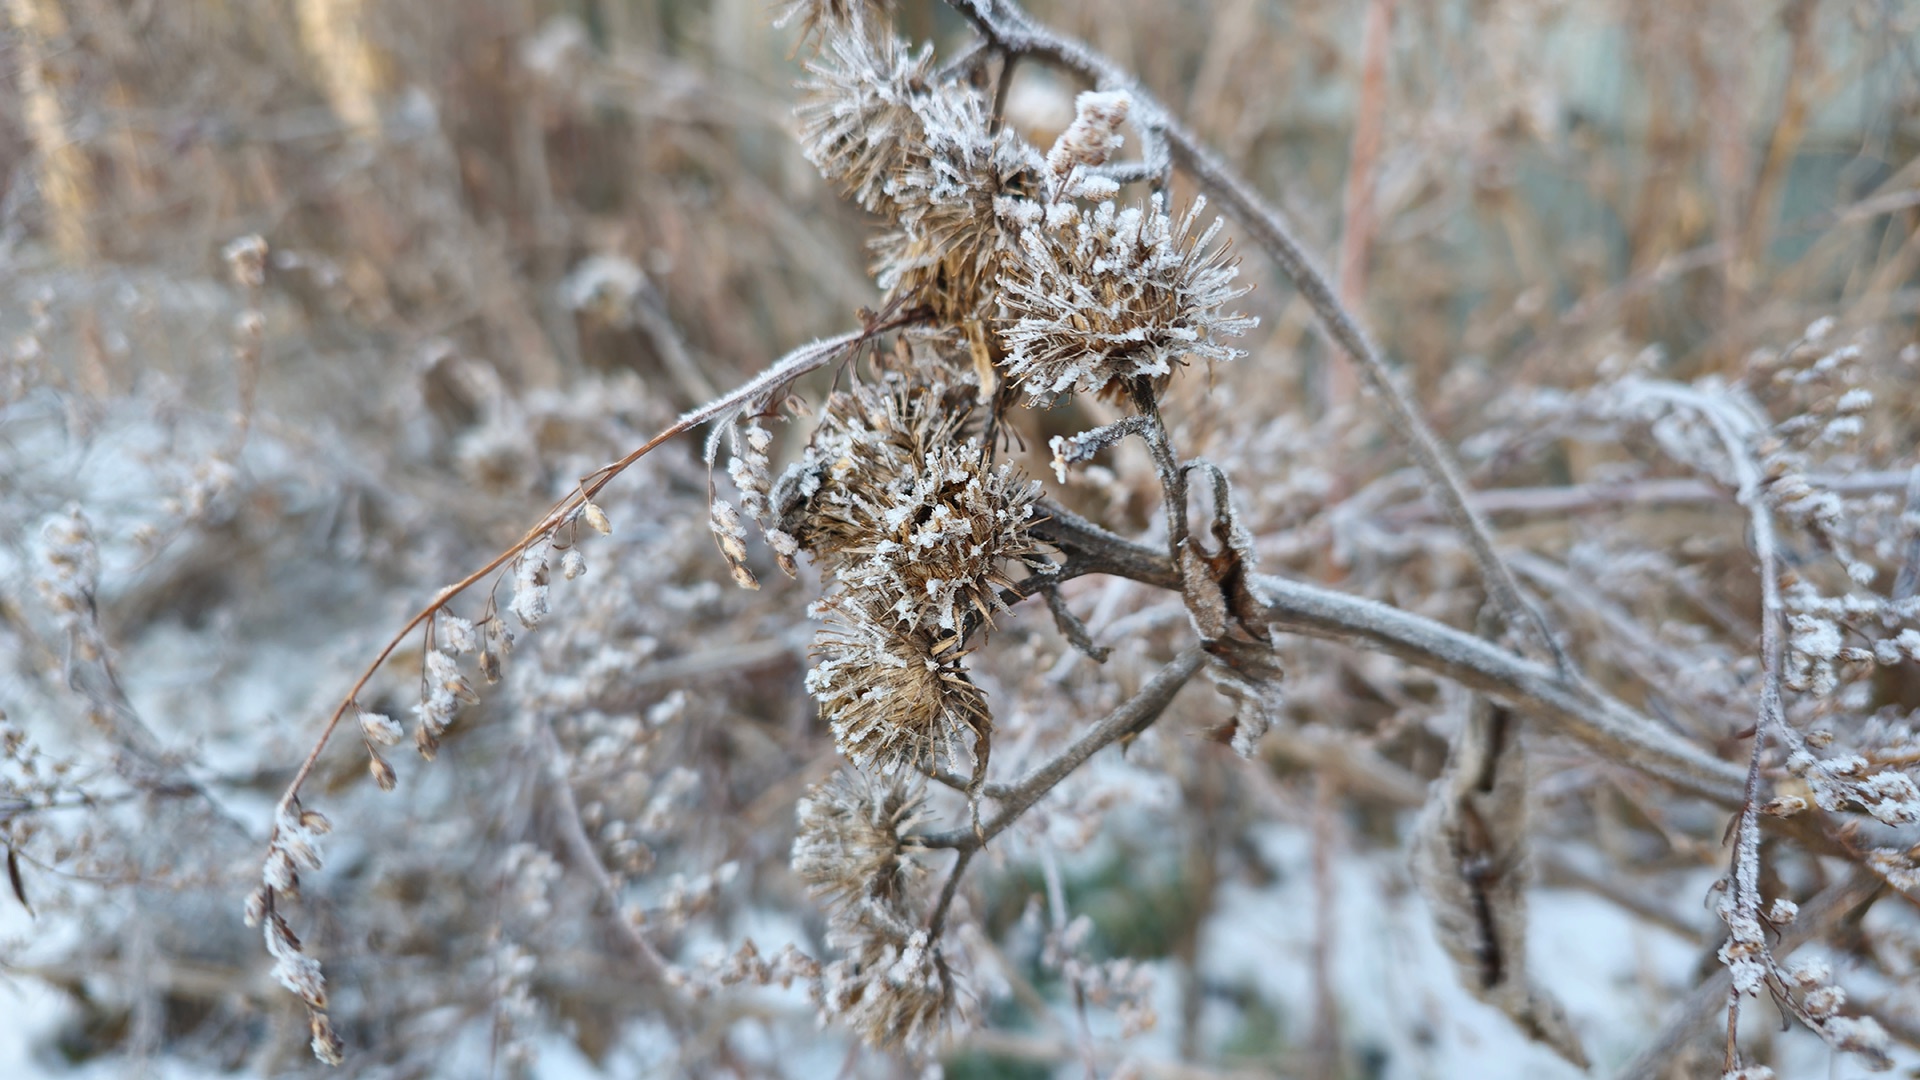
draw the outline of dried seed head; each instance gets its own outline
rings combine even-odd
[[[950,86],[915,100],[922,125],[922,140],[886,187],[898,227],[874,240],[876,282],[895,300],[908,300],[929,309],[938,323],[952,325],[990,318],[997,291],[995,282],[1005,261],[1016,255],[1021,223],[1002,212],[1005,207],[1027,204],[1043,192],[1046,167],[1038,152],[1008,129],[994,130],[985,101],[964,87]]]
[[[889,374],[876,384],[862,383],[829,397],[806,453],[780,477],[771,496],[781,527],[802,547],[825,559],[836,560],[841,553],[869,541],[864,520],[872,516],[871,506],[886,500],[888,490],[938,446],[958,442],[972,430],[969,394],[966,390]]]
[[[811,77],[801,85],[807,94],[796,110],[803,153],[827,179],[839,182],[846,194],[868,211],[885,212],[890,204],[886,191],[889,181],[906,166],[909,151],[921,141],[924,128],[914,106],[929,86],[932,75],[931,49],[913,54],[906,43],[890,35],[836,34],[826,38],[824,55],[806,65]]]
[[[889,934],[873,934],[851,949],[850,959],[832,964],[824,974],[823,1011],[840,1015],[869,1046],[882,1049],[902,1047],[919,1050],[933,1046],[947,1028],[954,1003],[955,979],[938,945],[924,929],[899,937]]]
[[[561,570],[563,577],[567,580],[575,580],[584,575],[587,569],[586,563],[582,554],[576,549],[571,549],[564,553],[561,559]]]
[[[884,774],[941,760],[958,760],[957,739],[965,732],[973,732],[976,767],[985,762],[992,724],[982,692],[967,678],[951,648],[942,660],[927,633],[903,630],[889,616],[860,612],[853,602],[842,596],[833,610],[839,621],[820,632],[814,646],[816,662],[805,681],[829,722],[837,747],[855,764]]]
[[[1243,335],[1257,320],[1221,310],[1249,290],[1233,286],[1238,264],[1212,243],[1221,223],[1217,221],[1197,236],[1192,231],[1205,202],[1199,201],[1175,224],[1156,195],[1148,207],[1118,211],[1108,202],[1086,215],[1067,206],[1060,227],[1029,227],[1022,236],[1019,256],[1008,261],[1000,277],[1001,335],[1009,351],[1007,376],[1021,385],[1032,404],[1046,404],[1069,392],[1091,393],[1140,376],[1164,378],[1190,355],[1209,361],[1234,359],[1242,353],[1221,343],[1223,338]]]
[[[809,96],[799,108],[804,152],[828,179],[837,180],[863,208],[891,217],[897,227],[876,242],[876,281],[895,299],[907,298],[932,309],[938,321],[950,324],[982,314],[992,301],[992,284],[1002,255],[1013,248],[1017,231],[995,213],[999,200],[1031,198],[1040,192],[1046,167],[1038,152],[1009,130],[996,130],[985,97],[963,82],[934,85],[930,52],[913,53],[896,38],[843,33],[829,37],[825,56],[810,65]]]
[[[740,587],[757,590],[759,585],[756,577],[745,564],[746,552],[745,544],[746,532],[737,512],[727,500],[714,498],[710,506],[710,528],[736,582]]]
[[[918,387],[898,378],[880,387],[864,386],[832,398],[808,455],[783,477],[775,496],[783,507],[782,524],[799,542],[827,561],[847,590],[864,595],[866,610],[887,612],[908,630],[937,629],[942,640],[964,636],[974,619],[987,624],[1004,608],[999,591],[1014,584],[1005,572],[1009,564],[1037,560],[1042,549],[1031,533],[1040,486],[1009,466],[987,467],[979,442],[957,438],[969,414],[944,387]]]
[[[862,530],[861,543],[843,551],[839,576],[845,587],[891,601],[891,615],[910,629],[937,628],[946,639],[963,637],[971,617],[991,626],[993,614],[1006,610],[999,591],[1014,585],[1003,569],[1010,563],[1037,557],[1040,549],[1030,532],[1041,487],[1008,465],[987,468],[977,443],[933,448],[917,469],[894,480],[884,502],[861,507],[856,519]]]
[[[826,782],[812,787],[796,808],[799,826],[792,853],[792,868],[815,895],[829,899],[837,918],[846,917],[852,910],[875,904],[889,913],[904,913],[907,889],[922,869],[910,857],[919,847],[907,834],[924,816],[925,791],[917,777],[898,777],[877,781],[856,770],[844,769]]]

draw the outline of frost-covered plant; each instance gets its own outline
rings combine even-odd
[[[1097,393],[1142,377],[1164,383],[1175,365],[1191,357],[1211,362],[1230,360],[1242,354],[1221,340],[1243,334],[1258,321],[1222,310],[1248,290],[1233,287],[1238,267],[1214,241],[1222,225],[1217,219],[1196,237],[1193,228],[1206,203],[1200,199],[1175,222],[1156,194],[1146,206],[1118,210],[1108,201],[1087,214],[1070,205],[1061,212],[1034,207],[1035,222],[1022,233],[1020,254],[1003,270],[1001,332],[1008,348],[1007,374],[1034,402],[1050,402],[1067,393]]]
[[[817,46],[799,113],[802,148],[825,177],[884,222],[874,274],[885,301],[859,331],[800,349],[745,386],[696,410],[625,458],[590,474],[516,545],[433,601],[407,628],[423,632],[417,747],[429,758],[475,690],[459,659],[470,654],[491,684],[513,642],[490,591],[511,575],[511,612],[528,632],[549,618],[551,575],[581,576],[580,531],[611,528],[595,496],[668,436],[714,421],[707,461],[728,441],[739,508],[708,481],[708,528],[737,584],[758,590],[751,521],[780,570],[797,577],[804,552],[826,578],[806,687],[850,772],[802,799],[793,870],[827,906],[832,962],[781,963],[779,979],[806,978],[824,1018],[841,1020],[871,1045],[929,1053],[956,1017],[958,971],[945,935],[965,870],[975,854],[1104,744],[1136,736],[1203,665],[1237,714],[1214,734],[1249,759],[1284,716],[1274,629],[1327,619],[1348,629],[1378,615],[1308,616],[1256,570],[1257,549],[1222,467],[1182,456],[1162,409],[1179,366],[1242,356],[1229,342],[1258,324],[1230,308],[1249,294],[1201,199],[1174,215],[1161,186],[1128,205],[1122,187],[1162,176],[1165,144],[1190,138],[1116,71],[1072,45],[1048,47],[1109,87],[1079,96],[1073,120],[1044,155],[1002,119],[1000,93],[975,78],[977,61],[939,67],[931,50],[894,37],[879,7],[797,3],[784,11]],[[1854,552],[1869,541],[1805,476],[1814,457],[1859,436],[1872,395],[1848,388],[1771,425],[1750,392],[1709,379],[1690,386],[1629,374],[1582,406],[1602,423],[1644,424],[1667,455],[1724,485],[1752,514],[1764,585],[1760,723],[1746,779],[1716,756],[1661,730],[1592,687],[1491,542],[1454,466],[1277,218],[1190,147],[1195,170],[1240,211],[1389,401],[1394,421],[1472,550],[1500,619],[1542,657],[1568,731],[1646,770],[1737,806],[1736,853],[1721,912],[1733,935],[1720,954],[1734,972],[1734,997],[1767,988],[1836,1046],[1881,1059],[1870,1024],[1838,1015],[1838,990],[1822,980],[1791,989],[1761,928],[1792,917],[1790,900],[1758,912],[1764,748],[1780,744],[1822,813],[1862,810],[1894,828],[1918,819],[1910,777],[1856,757],[1818,758],[1789,722],[1784,689],[1833,694],[1838,663],[1903,659],[1902,640],[1848,651],[1827,609],[1897,624],[1901,608],[1829,601],[1800,581],[1785,602],[1773,515],[1815,537],[1859,588],[1876,575]],[[1104,570],[1175,589],[1198,642],[1110,717],[1014,785],[988,783],[996,723],[983,684],[967,663],[1021,600],[1043,592],[1065,639],[1092,659],[1107,657],[1059,593],[1067,579]],[[1556,1001],[1524,971],[1526,837],[1517,814],[1526,784],[1505,707],[1454,732],[1454,781],[1430,797],[1420,870],[1457,964],[1480,967],[1475,991],[1572,1062],[1586,1053]],[[1015,420],[1010,388],[1031,408],[1100,395],[1131,409],[1119,420],[1051,440],[1057,480],[1137,437],[1160,488],[1161,548],[1135,546],[1043,499],[1043,487],[1000,457]],[[316,817],[297,800],[312,758],[283,798],[255,911],[285,931],[274,904],[296,894],[298,868],[318,868]],[[776,471],[773,422],[790,413],[797,379],[839,359],[847,385],[821,403],[797,461]],[[1130,970],[1069,961],[1081,939],[1059,925],[1050,954],[1081,1000],[1138,996]],[[316,1053],[336,1056],[320,976],[287,930],[274,952],[314,1017]],[[1034,49],[1034,27],[1012,8],[988,4],[971,15],[992,50]],[[683,989],[777,976],[746,949],[718,968],[671,970]],[[964,827],[932,832],[922,776],[962,789],[970,811]],[[374,745],[392,743],[398,725],[357,703],[358,686],[334,715],[355,711],[380,785],[393,777]],[[1853,354],[1836,353],[1774,383],[1803,396],[1845,382]],[[918,894],[922,859],[943,848],[958,854],[937,898]],[[1196,529],[1188,490],[1193,476],[1211,481],[1211,529]],[[498,572],[472,620],[453,615],[450,600]],[[1115,161],[1130,122],[1144,133],[1145,168]],[[1458,658],[1462,644],[1425,644],[1456,669],[1527,661]],[[1477,688],[1512,699],[1516,675],[1486,675]],[[1783,795],[1765,806],[1777,816],[1805,806]],[[638,949],[658,962],[646,933],[627,927]]]
[[[68,1048],[166,1071],[165,1054],[244,1071],[533,1074],[559,1040],[615,1071],[786,1076],[832,1061],[851,1076],[1072,1061],[1089,1074],[1269,1065],[1311,1077],[1456,1064],[1469,1026],[1478,1066],[1758,1077],[1825,1042],[1876,1066],[1903,1053],[1920,930],[1896,893],[1920,889],[1914,668],[1920,659],[1920,480],[1913,471],[1910,170],[1860,160],[1824,184],[1833,120],[1785,119],[1760,153],[1747,54],[1792,56],[1780,113],[1809,117],[1808,85],[1898,85],[1873,48],[1816,60],[1843,29],[1833,10],[1800,4],[1779,21],[1720,0],[1694,13],[1491,0],[1454,48],[1393,50],[1419,14],[1368,3],[1360,57],[1331,7],[1204,20],[1126,0],[1101,8],[1098,37],[1179,91],[1190,127],[1127,70],[1003,0],[954,2],[958,22],[883,0],[785,0],[774,11],[804,53],[793,154],[750,66],[792,45],[718,22],[613,12],[513,26],[369,0],[302,4],[305,75],[178,4],[126,18],[23,0],[1,14],[20,42],[29,158],[5,205],[0,354],[0,564],[0,931],[2,967],[68,998]],[[1615,120],[1568,110],[1535,47],[1562,13],[1616,23],[1647,83],[1646,170],[1614,168]],[[1539,943],[1662,924],[1633,983],[1677,1003],[1641,1059],[1616,1070],[1646,1003]],[[1418,1032],[1373,1021],[1341,965],[1391,965],[1432,1017]],[[1317,153],[1346,137],[1276,86],[1339,84],[1352,74],[1350,160]],[[331,711],[327,735],[287,783],[283,718]],[[1540,177],[1633,214],[1571,231]],[[1372,896],[1437,933],[1338,933]],[[309,680],[391,622],[358,679],[313,698]],[[1876,154],[1902,154],[1901,115],[1865,123]],[[1810,1032],[1770,1046],[1761,994]],[[1468,997],[1501,1011],[1511,1032],[1452,1022]],[[1684,901],[1724,849],[1711,918]],[[374,49],[435,80],[387,88]],[[767,353],[834,323],[850,325],[750,375]],[[264,108],[239,115],[220,96],[232,71]],[[1901,12],[1844,12],[1904,41]],[[1262,189],[1314,215],[1299,237]],[[1808,190],[1861,198],[1801,216]],[[214,52],[184,83],[164,58]],[[1378,401],[1341,388],[1346,353]],[[703,455],[667,443],[710,424]]]

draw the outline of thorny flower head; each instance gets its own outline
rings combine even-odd
[[[838,33],[826,37],[823,56],[807,64],[811,78],[802,84],[807,95],[796,111],[803,153],[827,179],[839,182],[849,197],[871,212],[889,212],[888,184],[907,166],[909,155],[924,137],[924,123],[918,112],[932,78],[931,50],[914,53],[907,44],[890,34],[875,35]]]
[[[893,599],[891,614],[909,628],[935,627],[950,639],[963,634],[972,616],[990,625],[993,613],[1006,610],[997,590],[1014,585],[1001,568],[1009,562],[1034,556],[1039,549],[1029,535],[1040,487],[1006,464],[990,470],[982,465],[980,447],[971,441],[958,447],[936,447],[917,468],[894,482],[885,503],[861,508],[878,512],[865,522],[863,543],[848,547],[839,577],[846,587]]]
[[[995,130],[983,97],[964,83],[935,84],[929,52],[912,53],[907,45],[889,36],[839,34],[828,37],[826,56],[809,65],[808,97],[798,110],[804,152],[827,179],[837,181],[863,208],[889,217],[895,227],[875,241],[877,283],[893,297],[909,297],[948,323],[978,316],[990,302],[1000,261],[1013,249],[1018,228],[999,214],[997,207],[1038,194],[1046,167],[1036,150],[1008,129]]]
[[[847,769],[815,787],[797,804],[798,829],[792,853],[792,868],[815,895],[828,899],[835,921],[853,918],[871,906],[893,913],[904,913],[908,888],[921,869],[910,856],[919,847],[908,832],[925,817],[925,792],[917,778],[898,777],[876,780],[857,770]]]
[[[901,937],[885,932],[869,932],[852,941],[843,933],[836,942],[849,950],[849,956],[828,966],[822,977],[821,1014],[841,1017],[868,1045],[881,1048],[902,1047],[922,1051],[935,1043],[948,1024],[954,1002],[955,978],[937,942],[923,929]]]
[[[917,387],[898,379],[880,387],[861,387],[830,402],[821,428],[807,456],[783,477],[776,498],[784,507],[783,519],[800,544],[829,560],[843,587],[875,599],[861,610],[884,610],[908,630],[937,629],[947,641],[964,636],[974,618],[987,625],[1004,606],[998,591],[1014,584],[1004,569],[1011,563],[1037,560],[1041,548],[1031,534],[1041,487],[1010,466],[989,467],[978,440],[957,441],[967,416],[940,387]]]
[[[993,131],[984,102],[965,86],[951,86],[917,100],[923,140],[885,187],[899,226],[875,241],[877,283],[893,297],[909,297],[943,322],[958,323],[986,316],[997,292],[995,284],[1003,262],[1015,253],[1020,222],[1006,213],[1039,195],[1046,165],[1035,150],[1011,130]]]
[[[1242,353],[1221,343],[1223,338],[1243,335],[1258,320],[1222,310],[1249,289],[1233,287],[1238,268],[1223,246],[1212,246],[1221,223],[1217,220],[1196,237],[1193,230],[1205,202],[1199,201],[1175,224],[1156,195],[1147,207],[1118,210],[1107,201],[1088,214],[1071,207],[1032,208],[1017,257],[1009,259],[1000,277],[1000,333],[1009,351],[1007,374],[1025,389],[1031,403],[1049,403],[1067,392],[1096,393],[1113,383],[1143,376],[1164,377],[1188,355],[1211,361],[1233,359]]]
[[[856,599],[838,595],[820,603],[833,622],[815,638],[815,664],[805,682],[828,721],[837,746],[855,765],[891,775],[901,769],[957,758],[957,740],[964,732],[973,731],[975,769],[984,768],[991,723],[983,692],[961,670],[957,647],[939,650],[926,632],[905,629],[887,614],[864,610]]]

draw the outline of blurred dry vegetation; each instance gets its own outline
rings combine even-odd
[[[0,979],[56,989],[71,1006],[37,1052],[42,1065],[176,1061],[267,1076],[313,1072],[304,1020],[237,919],[272,801],[353,670],[432,593],[511,541],[577,478],[804,341],[853,328],[880,297],[867,273],[870,220],[806,165],[790,132],[801,62],[761,1],[7,0],[0,54],[0,657],[0,826],[35,918],[0,924]],[[1759,593],[1738,509],[1659,457],[1644,431],[1583,416],[1568,400],[1631,369],[1678,382],[1738,377],[1830,316],[1875,404],[1858,442],[1828,468],[1902,500],[1920,415],[1920,11],[1898,0],[1451,0],[1443,3],[1061,0],[1033,13],[1120,61],[1300,224],[1481,489],[1517,489],[1494,520],[1596,682],[1744,766]],[[399,761],[399,793],[378,793],[355,752],[329,752],[318,774],[335,846],[304,895],[356,1076],[447,1076],[449,1053],[503,1076],[570,1045],[622,1075],[894,1074],[788,999],[674,990],[634,947],[632,925],[676,962],[818,940],[820,917],[788,868],[795,800],[839,763],[805,690],[812,574],[734,590],[705,527],[709,473],[691,439],[642,461],[599,499],[616,526],[502,685],[450,735],[436,766]],[[1253,835],[1278,821],[1305,836],[1322,902],[1273,919],[1332,919],[1328,863],[1399,850],[1465,697],[1412,666],[1329,642],[1284,643],[1288,723],[1246,764],[1206,737],[1231,709],[1198,687],[1111,769],[1064,789],[967,889],[979,1022],[945,1054],[950,1076],[1033,1075],[1124,1065],[1161,1075],[1413,1076],[1429,1046],[1338,1000],[1339,951],[1274,958],[1316,973],[1312,1017],[1205,970],[1221,890],[1279,874]],[[1354,591],[1471,630],[1482,598],[1472,564],[1284,277],[1238,240],[1255,329],[1244,361],[1184,372],[1165,403],[1185,449],[1226,469],[1269,572]],[[1720,930],[1700,901],[1726,860],[1723,811],[1664,801],[1657,783],[1548,741],[1535,762],[1543,882],[1597,893],[1711,957]],[[1117,656],[1096,673],[1029,603],[977,658],[1009,768],[1125,700],[1186,630],[1185,610],[1134,585],[1083,579],[1066,596]],[[1040,923],[1090,912],[1097,956],[1157,963],[1164,1043],[1131,1058],[1115,1030],[1083,1038]],[[1160,490],[1147,455],[1124,446],[1053,494],[1129,536],[1153,527]],[[1920,1038],[1920,933],[1907,922],[1851,939],[1896,1039]],[[82,511],[101,562],[84,605],[49,604],[43,524]],[[1022,63],[1007,93],[1007,118],[1043,149],[1074,116],[1071,79]],[[1084,400],[1047,412],[1014,411],[1015,460],[1046,477],[1046,442],[1120,415]],[[1624,1063],[1685,984],[1665,983],[1642,1018],[1577,1016],[1603,1069]],[[1845,708],[1860,716],[1920,708],[1912,665],[1881,668]],[[901,32],[950,53],[969,29],[943,5],[902,2]],[[268,242],[263,286],[236,281],[223,250],[250,233]],[[362,695],[398,714],[413,700],[414,652]],[[1391,9],[1381,74],[1369,89],[1362,48],[1368,9]],[[1348,193],[1358,125],[1376,125],[1371,198]],[[1828,872],[1809,856],[1768,887],[1817,892]],[[1914,557],[1891,536],[1883,587]],[[776,462],[798,451],[805,427],[776,432]]]

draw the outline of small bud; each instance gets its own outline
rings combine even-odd
[[[563,577],[567,580],[574,580],[584,575],[587,569],[583,555],[577,550],[570,549],[562,556],[560,564]]]
[[[759,584],[756,577],[745,564],[746,552],[744,541],[746,533],[735,508],[726,500],[713,499],[710,511],[710,528],[737,584],[744,588],[758,590]]]
[[[1797,796],[1781,796],[1770,800],[1762,806],[1762,812],[1772,816],[1784,818],[1793,816],[1805,811],[1809,805],[1804,798]]]
[[[500,680],[502,675],[500,655],[491,649],[480,652],[479,663],[479,669],[485,681],[489,685],[497,684]]]
[[[602,535],[610,535],[612,528],[609,518],[597,504],[590,502],[586,502],[581,511],[581,516],[587,525]]]
[[[312,1036],[311,1047],[316,1059],[327,1065],[336,1066],[344,1063],[344,1044],[333,1028],[326,1013],[315,1011],[310,1014],[310,1028]]]
[[[480,647],[480,635],[474,624],[467,620],[443,612],[440,617],[440,628],[447,648],[455,654],[464,654],[474,652]]]
[[[259,926],[265,916],[270,890],[264,885],[256,887],[249,895],[244,906],[244,923],[249,927]]]
[[[364,736],[371,742],[385,746],[396,745],[405,734],[401,724],[384,714],[373,713],[363,710],[358,713],[358,720]]]
[[[1807,992],[1803,1000],[1803,1005],[1808,1014],[1819,1020],[1836,1015],[1846,1000],[1846,993],[1840,986],[1830,984],[1817,987]]]
[[[263,865],[263,881],[269,887],[280,892],[291,893],[297,891],[297,875],[292,858],[282,847],[274,846],[269,852]]]
[[[237,284],[249,289],[259,289],[264,283],[265,264],[268,248],[263,238],[255,233],[238,238],[227,244],[222,253]]]
[[[393,791],[397,784],[397,775],[391,765],[382,757],[376,753],[370,755],[369,770],[375,781],[382,791]]]

